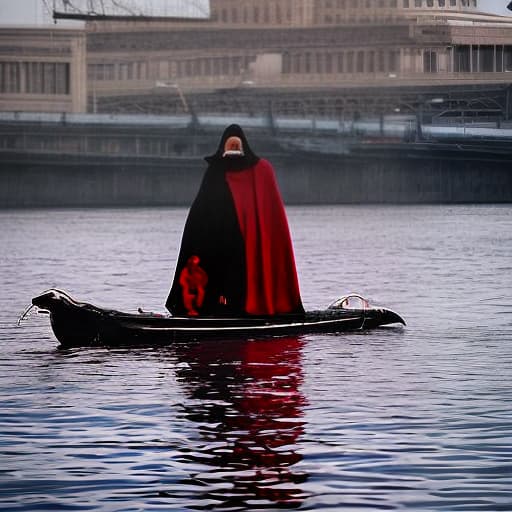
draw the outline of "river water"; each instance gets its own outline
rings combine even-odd
[[[31,316],[17,328],[16,320],[32,297],[49,287],[60,287],[79,299],[122,310],[163,310],[186,213],[186,209],[0,210],[0,333],[2,349],[0,372],[0,510],[51,511],[255,510],[260,509],[478,511],[512,510],[512,206],[327,206],[287,207],[294,243],[303,299],[307,309],[320,308],[346,292],[357,291],[403,315],[408,327],[390,327],[364,332],[284,338],[275,340],[184,343],[162,349],[90,349],[58,350],[46,316]]]

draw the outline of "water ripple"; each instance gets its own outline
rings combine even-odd
[[[385,328],[369,332],[287,338],[265,341],[184,343],[161,349],[82,349],[58,350],[46,317],[30,317],[19,329],[15,323],[33,295],[56,285],[85,300],[130,311],[138,307],[159,312],[167,294],[186,209],[0,211],[0,272],[5,276],[0,321],[3,357],[0,363],[0,509],[7,511],[73,511],[248,510],[265,509],[338,510],[511,511],[512,495],[512,302],[510,276],[512,207],[490,206],[327,207],[288,208],[305,306],[319,309],[347,291],[358,291],[400,312],[408,322],[407,328]]]

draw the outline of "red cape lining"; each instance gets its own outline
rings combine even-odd
[[[246,312],[255,315],[271,315],[297,312],[302,309],[293,249],[285,211],[272,166],[268,161],[261,159],[253,167],[240,171],[230,171],[226,173],[226,180],[232,195],[241,231],[245,244],[246,269],[247,281]]]

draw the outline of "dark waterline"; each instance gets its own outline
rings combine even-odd
[[[33,295],[56,285],[80,299],[133,312],[136,308],[163,311],[187,209],[13,210],[0,212],[0,267],[3,289],[0,318],[3,355],[0,366],[0,510],[242,510],[292,508],[307,510],[362,510],[489,511],[512,510],[512,206],[501,205],[465,206],[351,206],[288,208],[304,302],[308,309],[323,307],[347,291],[357,291],[403,314],[409,326],[349,334],[312,336],[265,341],[184,343],[164,349],[111,350],[101,349],[58,350],[46,317],[31,317],[18,328],[15,322]]]

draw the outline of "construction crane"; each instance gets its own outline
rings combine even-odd
[[[54,0],[50,9],[49,0],[43,0],[47,10],[50,10],[54,20],[63,19],[88,20],[147,20],[192,19],[208,18],[210,13],[209,0]]]

